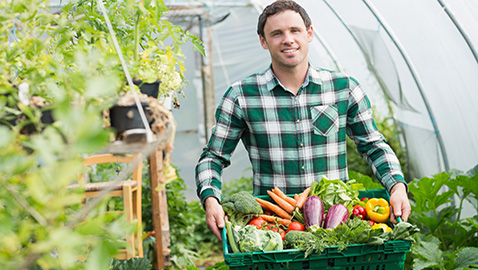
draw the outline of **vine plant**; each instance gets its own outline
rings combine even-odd
[[[82,155],[101,151],[110,141],[111,131],[105,128],[101,112],[113,104],[123,89],[124,75],[119,63],[118,56],[102,23],[101,14],[94,1],[71,1],[58,13],[53,13],[47,0],[7,0],[0,3],[0,225],[0,269],[108,269],[111,259],[123,242],[121,236],[127,228],[123,222],[111,218],[99,206],[86,216],[80,215],[83,195],[66,187],[84,170],[81,160]],[[150,57],[158,55],[172,67],[180,68],[180,44],[191,41],[200,49],[200,41],[173,26],[162,17],[166,10],[162,1],[143,0],[139,1],[107,1],[110,14],[119,14],[116,18],[118,36],[129,44],[130,22],[120,18],[138,9],[142,12],[154,11],[153,17],[136,28],[141,31],[139,42],[139,60],[127,59],[128,63],[133,69],[140,66],[143,51]],[[40,121],[42,110],[29,104],[33,97],[42,97],[46,104],[51,105],[54,123],[46,125]],[[28,135],[20,131],[27,124],[35,126],[35,133]],[[7,117],[15,118],[21,115],[23,120],[10,123]],[[160,24],[162,32],[148,32],[147,26],[154,30]],[[21,84],[29,86],[26,92],[18,93]],[[166,37],[173,42],[170,47],[166,46]],[[155,50],[150,49],[154,41]]]

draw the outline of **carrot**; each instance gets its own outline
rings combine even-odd
[[[291,205],[286,201],[281,198],[276,194],[271,191],[268,190],[267,192],[269,195],[277,204],[279,206],[290,214],[292,214],[294,209],[294,206]]]
[[[300,194],[298,200],[297,198],[297,202],[295,206],[299,208],[300,209],[302,208],[304,203],[308,196],[310,192],[311,187],[308,187]]]
[[[297,201],[299,197],[299,195],[298,194],[294,194],[294,199]]]
[[[273,188],[275,189],[271,190],[281,198],[283,199],[293,206],[295,206],[296,202],[295,198],[289,197],[285,194],[283,192],[280,188],[276,187]]]
[[[272,203],[262,199],[255,197],[256,201],[258,201],[261,206],[262,207],[273,212],[282,218],[289,219],[290,219],[293,217],[283,209],[280,207]]]
[[[276,221],[281,224],[285,226],[288,226],[290,224],[291,220],[289,219],[282,218],[274,216],[267,215],[263,214],[258,216],[261,217],[268,222],[276,222]]]

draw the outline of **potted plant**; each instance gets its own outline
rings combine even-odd
[[[35,7],[32,3],[25,3],[23,1],[8,3],[3,1],[0,7],[2,11],[2,23],[0,27],[2,32],[0,48],[0,65],[3,69],[0,73],[0,124],[7,126],[15,131],[27,134],[41,130],[45,124],[50,124],[53,120],[51,112],[53,106],[51,101],[48,97],[48,85],[55,79],[50,72],[51,68],[50,64],[53,58],[49,51],[48,44],[52,43],[53,37],[47,34],[55,17],[53,14],[42,12],[47,9],[45,3],[36,3]],[[39,13],[36,17],[33,12],[23,12],[25,8]]]
[[[119,246],[119,229],[124,227],[120,222],[106,223],[108,217],[99,209],[87,216],[78,215],[81,208],[82,194],[73,193],[66,188],[82,171],[81,155],[101,151],[110,143],[110,130],[104,128],[102,113],[120,100],[124,93],[132,93],[125,83],[125,75],[104,18],[95,1],[91,0],[70,1],[59,13],[52,13],[48,0],[0,0],[0,31],[5,34],[0,36],[0,120],[10,127],[0,125],[0,161],[0,218],[4,230],[0,230],[1,269],[104,269]],[[162,1],[118,1],[112,0],[105,3],[127,65],[134,77],[144,80],[161,80],[163,85],[168,85],[166,77],[150,77],[144,68],[150,66],[151,70],[165,64],[176,69],[181,79],[180,45],[188,35],[161,18],[166,9]],[[150,9],[156,13],[137,28],[142,31],[137,38],[137,50],[130,50],[135,42],[134,22],[128,14],[132,14],[139,9],[143,12]],[[42,106],[32,106],[39,103],[31,102],[33,97],[40,97],[44,104],[51,106],[51,114],[55,122],[47,127],[41,122]],[[20,130],[28,123],[34,123],[37,133],[25,137]],[[28,85],[27,97],[28,103],[22,100],[21,85]],[[78,261],[78,256],[91,256],[83,263]],[[199,41],[190,35],[196,47],[200,48]],[[166,47],[166,39],[173,43]],[[19,115],[26,117],[17,121]],[[133,51],[138,53],[135,59]]]
[[[102,150],[110,141],[110,132],[103,128],[103,121],[100,113],[116,99],[121,82],[118,72],[111,67],[117,64],[117,55],[100,44],[86,43],[74,37],[76,33],[69,30],[88,26],[86,21],[72,19],[67,13],[53,14],[50,10],[48,0],[0,0],[0,31],[5,34],[0,35],[0,120],[9,115],[25,117],[13,122],[10,127],[0,126],[0,218],[3,230],[0,230],[0,248],[2,252],[0,263],[4,269],[104,269],[120,244],[119,228],[126,228],[120,221],[105,222],[109,218],[98,207],[88,216],[78,215],[82,208],[83,195],[66,189],[82,170],[81,155]],[[40,120],[43,116],[41,103],[36,103],[36,97],[41,97],[41,101],[50,106],[55,123],[45,126]],[[25,137],[21,130],[28,122],[33,124],[38,132]],[[78,257],[89,255],[91,259],[84,263],[79,261]],[[21,91],[24,86],[29,86],[25,94]]]
[[[76,3],[74,7],[68,9],[72,17],[82,17],[89,22],[87,27],[78,31],[81,37],[87,37],[88,41],[96,43],[100,42],[111,50],[121,54],[125,61],[125,66],[136,86],[132,86],[124,79],[118,93],[120,97],[131,91],[142,91],[155,98],[167,96],[175,96],[181,92],[184,84],[183,75],[184,67],[182,61],[184,57],[181,52],[181,46],[187,42],[191,42],[195,48],[204,53],[199,39],[163,18],[168,10],[163,1],[153,0],[138,1],[134,0],[119,1],[119,0],[105,1],[104,6],[105,12],[100,9],[96,0],[83,0]],[[134,111],[136,105],[132,102],[128,104],[114,104],[110,112],[126,112],[130,114],[140,114]],[[107,26],[105,13],[110,21],[112,29],[119,45],[119,51],[114,45],[112,34]],[[89,34],[80,34],[89,32],[96,32],[95,38],[91,40]],[[127,71],[119,64],[114,69],[124,72]],[[126,111],[118,107],[131,106]],[[137,86],[143,90],[138,90]],[[130,117],[128,121],[134,119]]]

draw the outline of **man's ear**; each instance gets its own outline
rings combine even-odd
[[[311,25],[307,31],[308,35],[308,39],[309,43],[312,42],[313,38],[313,26]]]
[[[260,42],[262,47],[266,50],[268,50],[268,45],[266,39],[261,35],[259,35]]]

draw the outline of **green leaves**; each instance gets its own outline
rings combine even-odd
[[[477,264],[478,252],[478,243],[475,238],[478,231],[478,214],[471,217],[461,218],[465,200],[469,202],[477,209],[476,201],[478,182],[478,174],[469,173],[465,174],[455,171],[449,173],[443,172],[429,178],[422,178],[409,183],[409,190],[411,194],[412,213],[410,217],[411,222],[419,227],[422,231],[412,249],[414,260],[414,269],[461,269],[470,267]]]
[[[353,179],[362,184],[365,189],[365,190],[374,189],[383,189],[383,187],[379,182],[375,181],[370,177],[367,175],[362,174],[358,172],[348,170],[349,178],[349,179]]]
[[[476,268],[478,267],[478,248],[476,247],[468,247],[461,249],[457,254],[457,255],[455,259],[455,269],[462,269],[471,267]]]
[[[432,267],[440,269],[444,269],[444,263],[442,259],[443,253],[440,249],[440,242],[437,237],[431,236],[425,237],[424,235],[420,235],[417,242],[412,246],[412,252],[417,258],[414,259],[413,265],[413,269],[419,270]]]
[[[339,179],[330,180],[324,177],[318,182],[313,181],[310,195],[319,196],[322,200],[324,207],[326,213],[331,206],[339,203],[343,204],[351,211],[354,201],[358,201],[359,190],[364,190],[362,183],[358,183],[354,180],[350,180],[346,183]]]
[[[450,203],[453,195],[455,191],[450,191],[440,192],[443,187],[444,187],[450,176],[450,175],[443,171],[442,173],[435,175],[434,178],[430,178],[424,177],[419,180],[415,180],[409,183],[409,191],[413,194],[413,199],[416,203],[415,210],[422,212],[427,212],[433,210],[442,205],[446,203]]]
[[[435,236],[428,236],[420,235],[416,244],[412,245],[412,252],[416,257],[413,262],[413,269],[419,270],[422,269],[462,269],[468,269],[471,267],[475,268],[478,264],[478,247],[466,247],[454,252],[447,254],[440,249],[440,241]]]
[[[128,260],[120,260],[114,259],[110,267],[111,270],[128,270],[132,269],[141,270],[148,270],[152,269],[152,265],[151,264],[147,259],[138,257],[139,258],[132,258]]]

